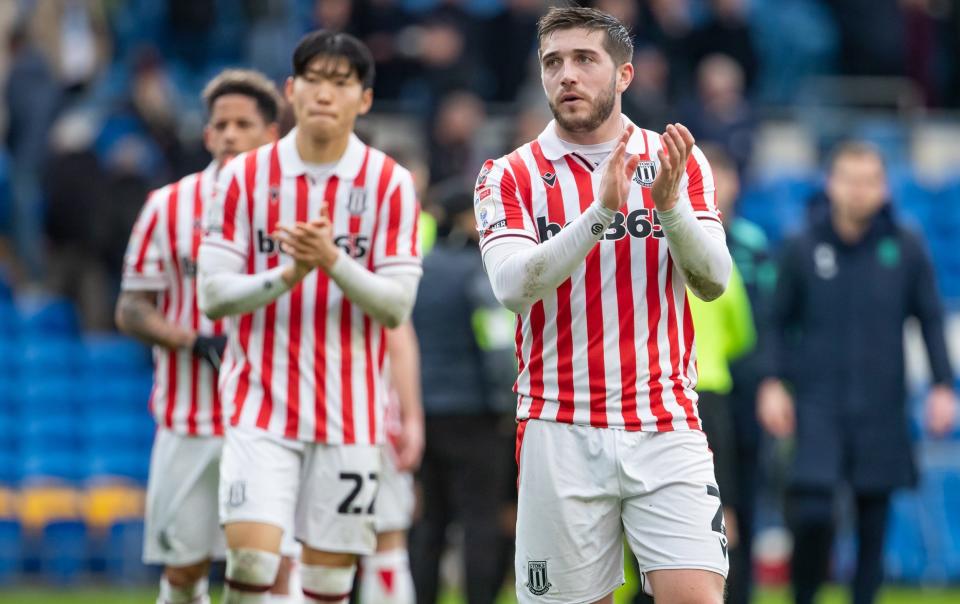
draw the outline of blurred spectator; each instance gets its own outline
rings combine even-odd
[[[686,40],[691,28],[689,0],[648,0],[643,6],[638,26],[635,30],[635,46],[652,45],[660,49],[667,61],[670,78],[669,91],[671,99],[679,98],[690,86],[691,80],[686,48]]]
[[[376,79],[376,99],[397,100],[401,95],[404,83],[414,74],[414,66],[408,46],[411,35],[415,35],[412,27],[412,19],[402,8],[399,0],[359,0],[353,14],[353,32],[368,46],[375,61]]]
[[[669,65],[665,56],[656,46],[648,45],[635,50],[633,62],[634,66],[634,79],[621,98],[622,110],[633,122],[642,127],[659,132],[664,131],[666,124],[671,118],[672,109],[668,98],[669,88]]]
[[[839,30],[839,69],[842,74],[860,76],[896,76],[905,75],[906,56],[905,47],[906,34],[903,7],[905,0],[826,0],[825,4],[829,6]]]
[[[751,309],[759,345],[729,363],[729,370],[732,380],[729,403],[733,423],[732,430],[734,437],[732,447],[733,464],[736,469],[734,490],[738,496],[735,508],[739,545],[730,551],[730,570],[727,583],[729,604],[746,604],[751,601],[753,578],[752,550],[759,468],[759,426],[756,419],[756,397],[762,371],[762,348],[765,326],[776,278],[776,267],[771,256],[767,239],[762,229],[738,214],[737,202],[740,194],[740,181],[736,165],[728,155],[715,145],[704,144],[701,148],[711,167],[716,190],[715,200],[722,217],[727,238],[727,246],[745,288]]]
[[[354,9],[354,4],[353,0],[314,0],[314,15],[315,23],[318,28],[345,32],[351,30],[351,25]]]
[[[22,24],[12,32],[9,42],[11,65],[4,92],[4,100],[7,107],[8,125],[6,144],[11,156],[11,176],[14,206],[13,217],[15,248],[20,261],[24,263],[30,275],[35,278],[41,275],[43,264],[42,256],[41,195],[39,178],[47,147],[48,132],[60,104],[61,89],[48,62],[30,38],[26,26]]]
[[[100,231],[101,212],[105,205],[109,192],[103,168],[91,147],[95,132],[95,121],[88,113],[77,112],[62,116],[53,128],[51,139],[51,153],[44,170],[45,195],[47,203],[45,226],[48,255],[48,285],[55,295],[67,297],[75,302],[87,328],[103,328],[111,325],[109,294],[106,265],[99,253],[104,242],[101,238],[107,234]]]
[[[878,151],[864,143],[848,143],[835,150],[826,185],[830,213],[810,224],[804,233],[784,244],[767,338],[768,377],[761,386],[757,414],[764,427],[777,437],[794,436],[793,460],[785,514],[795,542],[790,573],[797,604],[810,604],[827,575],[833,534],[834,495],[844,483],[853,490],[856,510],[857,558],[852,601],[856,604],[872,603],[883,579],[883,547],[892,490],[917,482],[905,398],[903,322],[912,315],[920,321],[934,382],[927,400],[925,428],[936,437],[950,433],[956,418],[957,406],[944,332],[944,318],[930,261],[919,239],[900,225],[890,209],[884,164]]]
[[[140,50],[133,63],[133,72],[126,98],[107,118],[97,144],[103,159],[109,156],[117,142],[134,136],[139,139],[138,151],[144,151],[135,158],[139,161],[137,168],[151,186],[158,186],[176,176],[198,170],[206,164],[208,158],[200,145],[188,146],[180,140],[179,103],[177,90],[163,61],[155,49],[147,47]]]
[[[486,117],[484,104],[477,96],[469,92],[453,92],[441,100],[431,132],[430,147],[430,173],[432,182],[441,182],[456,178],[472,180],[472,172],[476,165],[481,165],[487,155],[486,150],[478,148],[478,135]]]
[[[85,91],[103,71],[111,59],[111,42],[104,0],[35,0],[29,19],[30,36],[47,58],[63,88],[74,95]]]
[[[506,369],[490,365],[486,349],[506,350],[509,360],[512,331],[508,326],[506,347],[496,345],[496,329],[478,332],[477,326],[486,323],[482,312],[502,313],[485,276],[477,242],[471,191],[456,181],[440,197],[448,222],[441,230],[447,233],[424,259],[424,272],[413,317],[420,345],[424,412],[426,417],[426,449],[418,477],[423,512],[411,532],[411,565],[419,604],[436,604],[439,593],[439,564],[451,523],[458,523],[463,529],[466,602],[470,604],[493,604],[501,588],[504,566],[510,564],[512,553],[504,559],[499,555],[501,542],[500,514],[510,482],[516,478],[512,470],[512,424],[508,413],[514,398],[509,388],[515,369],[511,360]]]
[[[742,174],[752,155],[755,118],[753,109],[744,96],[744,78],[742,69],[735,61],[724,55],[715,54],[707,57],[697,66],[697,98],[687,105],[683,122],[699,141],[716,143],[732,156]]]
[[[216,0],[167,0],[168,26],[170,30],[170,51],[187,65],[196,67],[207,64],[210,58],[209,51],[211,47],[210,40],[217,17]]]
[[[475,57],[467,53],[467,37],[456,18],[446,13],[439,13],[428,18],[423,24],[414,40],[419,62],[416,78],[411,82],[414,90],[407,95],[418,101],[418,107],[423,118],[434,114],[443,98],[450,93],[461,90],[473,90],[478,84],[476,76],[479,66]]]
[[[490,101],[506,103],[514,101],[528,77],[540,70],[536,59],[536,40],[537,21],[544,11],[545,0],[506,0],[506,9],[485,22],[482,38],[482,56],[486,63],[486,70],[492,77],[493,81],[488,88],[482,91],[485,98]]]
[[[294,0],[247,0],[243,3],[246,18],[250,25],[246,41],[247,48],[246,57],[248,66],[262,72],[276,82],[283,82],[291,73],[290,58],[297,43],[307,29],[307,24],[298,21]],[[322,16],[315,12],[314,17]]]
[[[524,105],[515,115],[511,138],[508,142],[507,148],[517,148],[538,137],[543,131],[551,120],[552,116],[547,106],[542,103]]]
[[[690,65],[699,65],[708,55],[719,54],[726,55],[738,63],[744,75],[745,89],[750,90],[757,74],[758,60],[755,51],[748,20],[748,11],[747,0],[710,0],[710,13],[708,19],[693,30],[688,37],[687,42]]]

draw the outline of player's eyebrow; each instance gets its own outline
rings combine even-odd
[[[600,56],[600,53],[593,49],[585,48],[575,48],[565,53],[561,51],[552,51],[543,55],[540,60],[544,62],[551,58],[565,54],[569,54],[573,55],[582,54],[590,55],[595,57]]]

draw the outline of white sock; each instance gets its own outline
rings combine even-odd
[[[321,603],[328,604],[346,604],[349,600],[352,589],[356,567],[334,567],[302,564],[300,567],[302,587],[305,604]]]
[[[402,547],[377,553],[364,557],[362,574],[360,581],[360,604],[415,604],[415,591],[409,564],[408,551]]]
[[[269,604],[303,604],[303,596],[300,578],[300,564],[298,560],[291,558],[291,562],[287,587],[288,594],[282,595],[270,593]]]
[[[227,551],[226,582],[222,604],[267,604],[269,600],[269,591],[276,579],[280,562],[280,554],[251,549],[231,549]]]
[[[160,592],[158,597],[157,604],[209,604],[208,587],[208,582],[207,578],[203,578],[192,585],[180,587],[170,584],[165,574],[161,577],[160,586]]]

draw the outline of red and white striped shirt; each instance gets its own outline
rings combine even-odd
[[[221,395],[234,406],[230,425],[259,428],[289,439],[327,443],[379,443],[383,441],[383,409],[386,398],[383,375],[386,341],[384,328],[351,302],[324,272],[316,270],[288,292],[262,308],[237,318],[236,329],[231,328],[220,381]],[[318,179],[311,175],[296,150],[295,130],[279,142],[239,156],[224,169],[220,182],[222,196],[209,216],[204,244],[228,250],[244,258],[248,275],[279,267],[282,258],[275,240],[270,237],[278,225],[319,217],[322,203],[327,202],[336,244],[371,271],[381,274],[421,274],[417,228],[419,209],[410,173],[381,151],[367,146],[353,135],[342,158],[333,169]]]
[[[627,153],[642,155],[630,189],[627,204],[568,280],[517,318],[516,348],[520,371],[516,384],[519,419],[535,418],[565,423],[650,431],[700,428],[697,406],[694,335],[684,278],[673,262],[658,219],[650,188],[659,166],[656,153],[661,147],[659,134],[637,128],[627,144]],[[483,255],[498,245],[523,240],[538,244],[559,232],[564,225],[579,216],[597,198],[605,161],[597,167],[557,137],[553,121],[538,138],[504,157],[486,162],[476,184],[475,205]],[[697,219],[720,222],[714,199],[714,183],[708,163],[698,148],[689,159],[680,188],[680,203],[690,203]]]
[[[156,291],[162,313],[167,321],[205,335],[221,334],[223,329],[220,321],[212,322],[197,310],[196,265],[202,232],[202,218],[213,196],[216,183],[216,164],[211,164],[206,170],[189,176],[151,193],[134,226],[125,256],[122,289],[128,291]],[[188,349],[171,349],[154,345],[154,385],[149,405],[158,425],[180,434],[191,435],[222,435],[225,420],[217,389],[217,374],[211,366],[197,357]]]

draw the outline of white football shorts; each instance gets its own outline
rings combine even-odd
[[[379,489],[375,505],[375,520],[377,533],[408,530],[411,526],[415,503],[414,482],[412,472],[402,472],[397,469],[395,457],[390,444],[384,444],[382,448],[382,466]]]
[[[220,498],[220,520],[222,524],[237,522],[259,522],[286,527],[285,518],[294,517],[294,537],[305,546],[321,551],[366,555],[375,552],[376,535],[373,511],[381,473],[381,451],[378,445],[333,445],[288,440],[257,429],[227,427],[221,469]]]
[[[728,565],[721,504],[714,474],[712,455],[702,431],[636,432],[535,420],[521,422],[518,437],[520,474],[515,568],[517,597],[520,603],[576,604],[597,601],[623,584],[623,533],[643,573],[661,569],[704,569],[726,577]]]
[[[217,514],[217,495],[222,438],[209,436],[191,437],[180,435],[160,427],[156,432],[151,455],[146,501],[143,561],[148,564],[159,564],[176,567],[187,566],[209,559],[223,558],[225,545]]]

